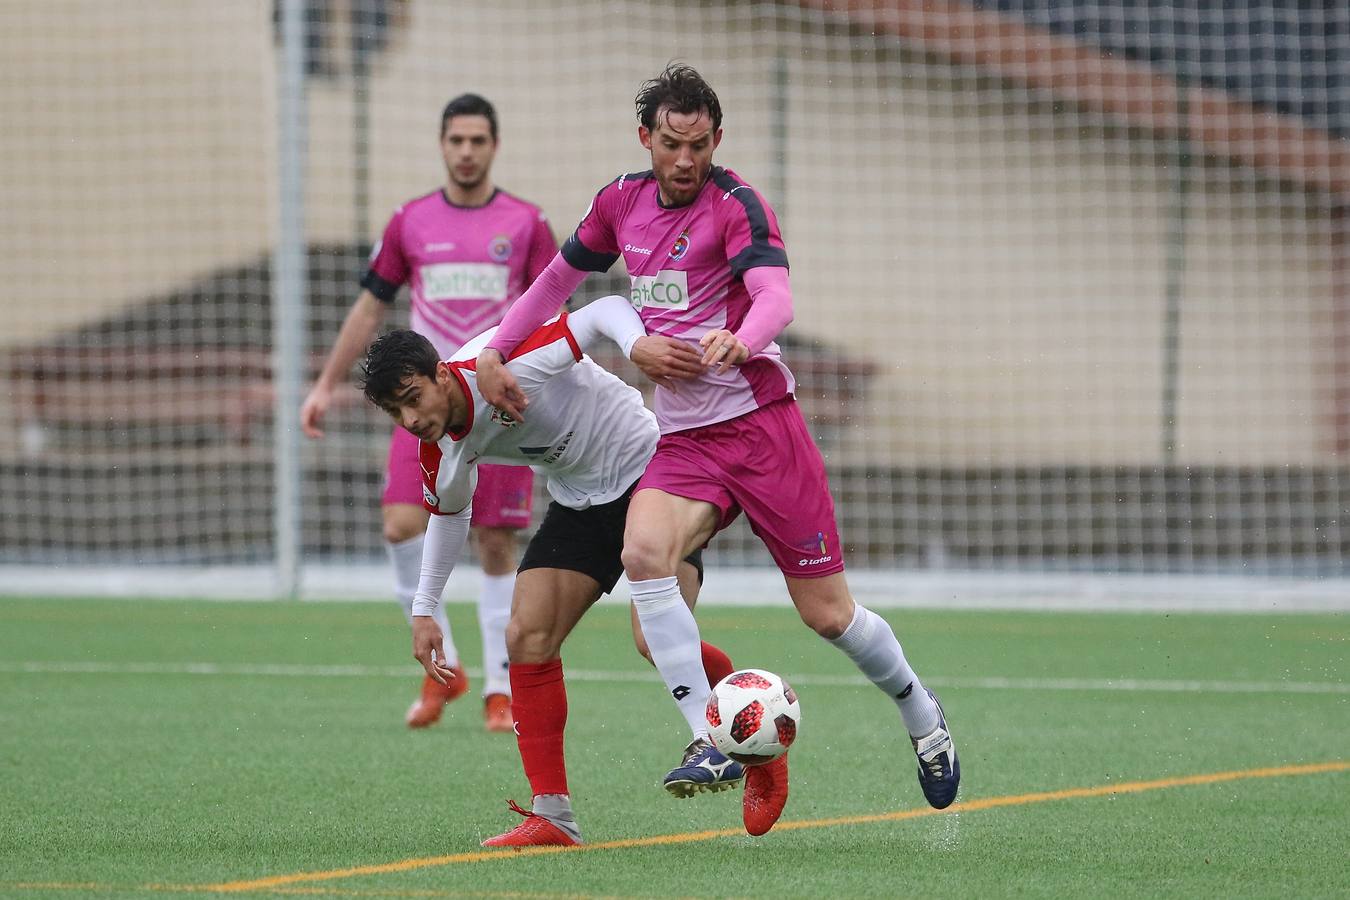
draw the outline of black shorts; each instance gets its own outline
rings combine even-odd
[[[620,497],[608,503],[578,510],[551,501],[540,526],[526,547],[518,571],[539,568],[550,568],[578,572],[594,578],[600,585],[603,593],[610,593],[623,573],[621,556],[626,516],[635,484]],[[685,558],[698,570],[700,585],[703,579],[701,548]]]

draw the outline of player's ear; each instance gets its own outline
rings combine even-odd
[[[640,143],[646,150],[651,150],[652,146],[652,138],[651,131],[644,125],[638,125],[638,135]]]
[[[713,146],[715,150],[720,144],[723,134],[723,129],[720,127],[715,130],[713,137]]]
[[[443,385],[452,381],[453,377],[448,363],[444,361],[438,361],[436,368],[436,379],[437,384]]]

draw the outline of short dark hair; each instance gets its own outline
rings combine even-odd
[[[419,374],[435,379],[439,356],[435,348],[426,337],[410,330],[394,330],[376,339],[369,348],[362,368],[362,388],[367,400],[384,409],[394,406],[394,399],[406,379]]]
[[[440,135],[444,135],[449,122],[453,117],[461,115],[478,115],[487,118],[489,122],[491,135],[494,142],[498,140],[498,128],[497,115],[494,107],[488,100],[478,94],[470,93],[465,93],[449,101],[442,112]]]
[[[659,111],[663,108],[682,114],[696,114],[705,109],[711,118],[714,132],[721,127],[722,111],[717,95],[712,88],[693,67],[671,61],[660,75],[643,83],[635,99],[637,114],[640,123],[651,131],[656,130]]]

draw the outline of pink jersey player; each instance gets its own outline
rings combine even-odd
[[[363,289],[347,316],[322,371],[301,410],[301,425],[312,438],[321,436],[320,422],[339,384],[348,377],[353,363],[372,341],[403,284],[411,290],[411,326],[447,356],[473,336],[498,322],[510,304],[524,292],[554,253],[557,245],[539,208],[495,187],[489,174],[498,144],[496,111],[484,97],[466,93],[450,101],[442,112],[440,146],[448,177],[442,187],[401,205],[392,215],[361,282]],[[530,524],[533,481],[529,469],[486,466],[481,471],[474,506],[474,540],[483,571],[479,596],[479,616],[484,648],[484,723],[490,731],[511,731],[505,635],[517,561],[516,532]],[[383,532],[394,573],[394,594],[408,616],[416,586],[427,519],[423,509],[417,439],[395,427],[390,441],[382,503]],[[404,719],[410,727],[425,727],[437,721],[446,702],[463,694],[468,679],[460,678],[451,691],[429,678]]]
[[[477,385],[488,402],[519,418],[529,416],[528,399],[504,367],[510,351],[582,281],[587,271],[605,270],[622,256],[631,279],[631,299],[648,334],[629,357],[658,384],[655,407],[662,437],[629,505],[622,557],[641,631],[652,659],[694,736],[681,761],[662,781],[675,797],[714,788],[723,780],[727,759],[708,740],[697,622],[680,598],[674,562],[711,538],[743,512],[783,574],[788,593],[805,624],[848,656],[871,681],[896,703],[919,761],[919,785],[930,804],[940,809],[954,801],[960,777],[954,746],[936,698],[920,683],[888,623],[853,600],[843,572],[843,557],[824,463],[792,394],[796,385],[773,340],[793,318],[787,259],[775,217],[762,196],[731,171],[711,164],[722,135],[720,102],[711,87],[693,68],[675,63],[643,85],[636,98],[639,142],[651,154],[652,170],[620,177],[600,191],[563,249],[511,311],[477,361]],[[742,818],[749,834],[762,835],[774,826],[788,797],[787,755],[746,771]],[[538,842],[540,827],[530,821],[488,843],[517,846]],[[536,796],[535,819],[554,814]]]
[[[484,205],[471,207],[456,206],[442,188],[403,204],[392,215],[361,284],[382,301],[393,302],[397,288],[408,282],[411,296],[410,327],[430,339],[439,352],[447,356],[480,332],[499,323],[509,305],[524,292],[552,258],[556,245],[546,219],[539,208],[498,188]]]
[[[739,330],[753,302],[741,276],[757,267],[787,267],[788,263],[776,218],[762,196],[730,170],[714,166],[704,187],[690,204],[668,209],[660,203],[658,182],[651,171],[620,177],[599,191],[585,217],[562,249],[562,257],[577,270],[604,271],[621,257],[631,278],[631,300],[649,332],[695,343],[713,329]],[[772,340],[742,364],[721,374],[711,368],[680,384],[677,391],[657,390],[656,411],[664,434],[731,419],[792,394],[796,383]]]

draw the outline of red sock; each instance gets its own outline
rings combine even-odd
[[[701,642],[702,662],[710,687],[714,686],[723,678],[732,673],[735,669],[730,659],[726,653],[717,647],[707,642]]]
[[[561,660],[555,659],[544,663],[532,664],[509,664],[509,675],[512,693],[512,710],[516,728],[518,746],[526,776],[533,794],[568,794],[563,744],[564,730],[567,717],[567,700]]]

